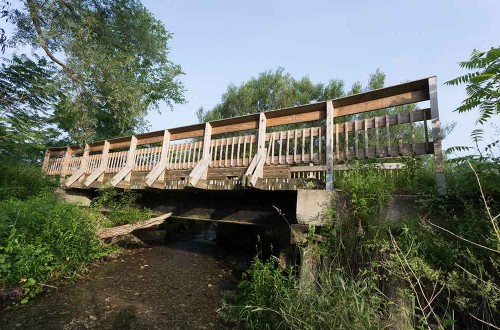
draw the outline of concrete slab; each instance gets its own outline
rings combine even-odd
[[[335,191],[321,190],[302,190],[300,188],[297,192],[296,215],[298,224],[313,225],[319,226],[327,224],[327,211],[332,205],[333,196],[337,195]]]

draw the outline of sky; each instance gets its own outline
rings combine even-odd
[[[162,115],[154,113],[148,116],[152,129],[157,130],[197,123],[195,112],[200,106],[210,109],[221,100],[222,95],[230,83],[240,84],[264,71],[282,67],[296,78],[307,76],[314,82],[327,82],[332,79],[343,79],[348,87],[358,80],[366,85],[370,74],[379,68],[386,74],[386,86],[436,75],[438,80],[438,96],[441,121],[446,124],[457,123],[455,129],[444,141],[445,148],[457,145],[471,145],[469,134],[475,127],[476,113],[459,114],[454,111],[466,96],[463,86],[456,87],[446,86],[444,82],[465,73],[457,63],[468,59],[473,49],[486,50],[500,45],[500,0],[454,1],[425,0],[413,1],[246,1],[164,1],[143,0],[143,4],[174,34],[169,43],[171,61],[181,65],[185,73],[180,79],[185,84],[187,104],[174,105],[173,111],[162,106]],[[495,125],[500,126],[497,116]],[[493,131],[488,125],[487,132]]]
[[[208,110],[219,102],[228,85],[234,83],[238,85],[266,70],[273,70],[282,67],[296,79],[307,76],[314,82],[326,83],[332,79],[343,79],[347,89],[358,80],[366,86],[370,74],[378,68],[386,74],[386,86],[437,75],[440,117],[444,125],[456,123],[456,127],[443,141],[444,148],[460,145],[471,145],[470,132],[475,128],[476,112],[459,114],[454,111],[466,97],[465,86],[448,86],[443,83],[467,72],[459,67],[458,62],[468,60],[473,49],[486,50],[500,45],[500,0],[473,0],[365,1],[261,1],[143,0],[142,2],[173,36],[169,43],[171,61],[181,65],[185,74],[180,78],[186,89],[185,96],[187,103],[174,106],[171,111],[165,104],[160,106],[161,113],[153,112],[147,117],[152,131],[198,123],[195,112],[201,106]],[[486,125],[487,140],[499,139],[491,125]],[[500,127],[499,116],[490,122]],[[8,34],[12,27],[6,26]],[[9,57],[9,49],[4,56]]]

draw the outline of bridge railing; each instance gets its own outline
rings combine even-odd
[[[70,186],[78,181],[89,187],[94,182],[103,182],[105,177],[114,185],[130,181],[132,173],[145,173],[145,183],[149,186],[164,182],[166,173],[182,172],[188,179],[186,185],[196,186],[198,182],[209,179],[207,175],[210,169],[211,173],[241,168],[244,181],[251,186],[264,177],[263,168],[287,167],[289,178],[306,177],[313,172],[325,180],[327,189],[332,189],[334,165],[354,159],[383,159],[406,155],[434,154],[437,168],[436,178],[441,192],[445,190],[440,134],[440,126],[435,77],[420,80],[333,100],[187,126],[97,142],[82,146],[72,146],[47,149],[43,165],[44,172],[50,175],[60,175],[65,184]],[[422,108],[410,106],[400,110],[394,107],[427,102]],[[385,112],[381,109],[394,109]]]

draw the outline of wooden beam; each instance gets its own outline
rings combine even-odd
[[[102,182],[103,180],[103,174],[107,166],[108,155],[109,153],[110,143],[107,141],[105,141],[103,151],[101,158],[101,160],[100,167],[96,170],[84,181],[84,185],[88,187],[89,186],[97,179],[97,180]]]
[[[128,152],[127,155],[126,167],[130,167],[130,171],[129,171],[123,181],[130,182],[131,176],[131,172],[133,169],[135,165],[135,156],[137,145],[137,138],[134,136],[132,136],[130,142],[130,147]]]
[[[429,99],[429,95],[427,90],[418,90],[416,91],[408,92],[396,95],[359,103],[347,105],[345,106],[335,107],[334,117],[344,116],[377,110],[390,107],[402,105],[424,101]],[[333,100],[334,106],[335,104],[335,100]]]
[[[61,183],[63,183],[67,174],[69,166],[71,159],[72,153],[72,149],[69,147],[67,147],[66,150],[62,164],[61,172],[60,175],[60,179]]]
[[[333,141],[334,131],[334,109],[332,101],[327,101],[327,108],[326,113],[327,111],[326,130],[326,190],[333,190],[334,188],[333,164],[334,154],[334,145]],[[321,141],[318,142],[321,143]]]
[[[85,144],[85,148],[84,151],[80,165],[80,168],[69,178],[64,182],[67,187],[71,187],[70,186],[84,175],[86,170],[90,151],[90,146],[87,144]]]
[[[131,173],[135,165],[135,154],[137,143],[137,138],[134,136],[131,137],[129,152],[128,150],[127,157],[125,166],[115,175],[113,177],[110,181],[111,185],[115,187],[119,182],[123,180],[130,183]]]
[[[206,180],[207,178],[208,167],[210,162],[210,159],[201,159],[203,160],[199,161],[195,167],[190,173],[188,177],[188,186],[195,187],[196,187],[197,183],[202,179]]]
[[[212,127],[210,123],[206,123],[205,125],[203,145],[202,158],[190,173],[188,177],[188,185],[194,187],[195,187],[199,180],[202,179],[207,180],[208,167],[210,163],[211,157],[210,150],[211,152],[211,143]]]
[[[169,162],[168,156],[170,139],[170,133],[167,129],[164,132],[162,147],[160,160],[146,177],[146,184],[151,187],[155,181],[159,178],[163,181],[165,173],[165,169]]]
[[[436,77],[428,78],[429,86],[429,94],[431,113],[432,129],[434,152],[436,171],[436,181],[438,193],[440,195],[446,195],[447,193],[445,177],[444,170],[444,163],[442,151],[440,124],[438,105],[437,90],[437,81]]]
[[[257,151],[250,164],[246,172],[243,180],[245,184],[254,187],[256,184],[258,179],[263,177],[263,167],[265,163],[267,156],[266,152],[267,150],[265,145],[266,141],[266,132],[267,120],[266,115],[262,112],[259,116],[259,129],[257,139]],[[268,142],[273,143],[271,137]]]

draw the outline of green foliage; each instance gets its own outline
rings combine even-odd
[[[500,47],[493,47],[488,51],[483,52],[476,50],[473,51],[469,60],[459,63],[460,67],[473,71],[449,81],[445,84],[454,85],[466,84],[466,91],[468,96],[456,110],[461,113],[471,111],[475,109],[479,109],[479,116],[476,122],[479,124],[484,124],[494,116],[500,115]]]
[[[204,122],[226,118],[262,112],[327,100],[361,92],[372,89],[383,87],[385,75],[378,70],[370,76],[368,87],[363,89],[359,82],[353,85],[351,89],[346,93],[344,89],[345,85],[342,80],[334,79],[330,80],[328,84],[318,83],[314,83],[307,77],[296,79],[289,74],[285,72],[284,68],[279,68],[274,71],[266,71],[252,78],[238,86],[234,84],[229,85],[226,92],[222,96],[221,103],[217,104],[213,109],[207,110],[201,108],[197,111],[197,115],[200,122]]]
[[[54,177],[43,175],[39,166],[11,161],[2,160],[0,163],[0,201],[10,199],[25,199],[43,193],[53,192],[59,184]]]
[[[340,272],[327,269],[321,269],[318,284],[318,290],[313,294],[300,288],[293,268],[283,272],[277,268],[275,259],[270,259],[266,263],[255,257],[250,269],[246,272],[237,292],[226,296],[223,306],[220,311],[226,319],[234,321],[244,321],[245,326],[250,329],[379,329],[382,325],[382,297],[376,287],[373,277],[366,274],[354,279]]]
[[[44,59],[35,55],[33,60],[24,55],[13,55],[11,60],[4,59],[8,64],[2,63],[0,67],[0,158],[8,157],[16,160],[33,161],[40,160],[47,145],[53,142],[60,133],[50,126],[50,118],[49,113],[59,94],[58,90],[52,85],[56,75],[56,69]]]
[[[110,186],[108,187],[100,188],[98,197],[92,201],[92,207],[97,210],[103,209],[106,211],[105,216],[100,223],[100,227],[105,228],[128,224],[132,224],[141,221],[148,220],[152,214],[151,210],[134,205],[135,201],[139,197],[137,193],[133,191],[127,190],[119,193],[114,187]]]
[[[97,214],[66,203],[57,199],[52,193],[45,193],[23,200],[13,199],[0,201],[0,287],[2,291],[8,288],[17,286],[23,289],[23,303],[41,291],[45,283],[56,279],[63,275],[71,275],[89,261],[104,256],[110,250],[102,245],[95,234],[95,222]]]
[[[52,114],[53,121],[76,141],[81,142],[113,137],[129,134],[144,127],[144,118],[150,110],[157,109],[160,102],[164,102],[170,106],[174,103],[184,102],[182,85],[177,79],[182,73],[181,67],[169,61],[169,50],[167,44],[173,35],[137,0],[90,1],[50,1],[28,0],[23,1],[19,9],[7,9],[7,17],[15,26],[16,30],[14,36],[5,42],[16,47],[28,44],[37,50],[42,50],[59,69],[52,86],[61,91]],[[45,91],[47,95],[51,95],[51,89]],[[64,61],[58,58],[60,54],[64,56]]]

